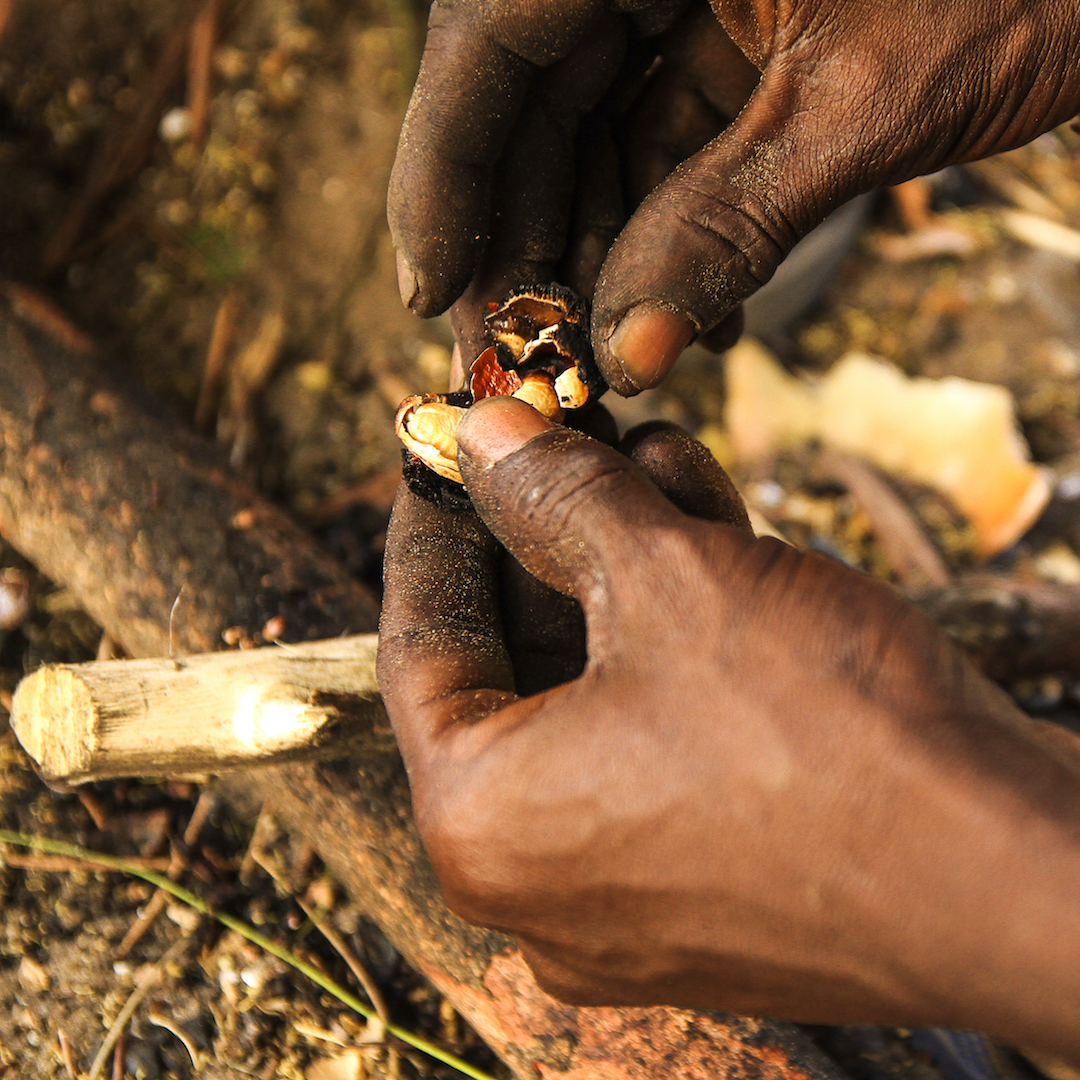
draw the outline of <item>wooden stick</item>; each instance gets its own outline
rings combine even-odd
[[[832,448],[826,448],[819,456],[820,467],[828,474],[845,486],[870,520],[874,533],[889,564],[904,587],[934,586],[943,588],[949,584],[950,576],[943,558],[911,511],[885,478],[863,460]]]
[[[109,374],[109,366],[63,349],[48,332],[18,321],[0,299],[0,531],[50,578],[69,587],[99,624],[133,656],[168,655],[171,607],[182,584],[186,598],[171,625],[175,647],[194,654],[221,647],[223,630],[255,640],[271,618],[283,619],[287,639],[307,640],[375,630],[377,609],[370,596],[305,533],[228,473],[213,446],[168,420]],[[724,1077],[735,1080],[839,1080],[839,1070],[794,1025],[671,1009],[583,1009],[562,1005],[539,991],[515,944],[501,935],[465,925],[445,908],[413,822],[407,780],[397,755],[380,753],[336,761],[301,762],[225,774],[217,787],[239,814],[269,802],[281,820],[315,846],[335,877],[403,955],[435,984],[520,1078],[557,1074],[561,1080],[643,1080],[675,1074],[684,1080]]]
[[[338,756],[357,749],[394,751],[394,741],[378,694],[375,676],[376,635],[371,634],[298,645],[196,655],[179,662],[167,659],[122,660],[42,667],[21,682],[13,697],[11,727],[46,779],[78,784],[125,776],[216,773],[228,768],[324,756],[329,748]]]
[[[239,308],[238,295],[230,289],[221,302],[214,322],[195,412],[195,427],[204,432],[210,429],[228,354],[233,342]]]
[[[219,34],[220,0],[205,0],[195,17],[191,28],[188,61],[187,103],[191,119],[191,141],[200,150],[205,142],[209,130],[212,83],[212,58]]]

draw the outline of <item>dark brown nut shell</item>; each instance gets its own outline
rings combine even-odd
[[[572,366],[576,368],[580,382],[587,389],[589,401],[599,397],[607,388],[594,361],[589,336],[589,310],[587,302],[571,290],[555,283],[545,285],[518,286],[499,303],[493,304],[485,320],[501,367],[522,374],[530,370],[546,369],[556,378]]]
[[[454,432],[462,410],[477,400],[496,395],[518,396],[557,423],[564,421],[566,411],[588,410],[607,388],[594,362],[589,337],[589,309],[586,301],[567,288],[554,284],[516,287],[500,303],[493,303],[485,320],[493,343],[470,366],[469,392],[450,395],[418,394],[404,400],[395,419],[396,432],[407,447],[405,477],[411,489],[431,501],[448,506],[461,498],[444,494],[454,489],[463,495]]]

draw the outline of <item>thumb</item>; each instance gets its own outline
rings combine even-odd
[[[616,240],[601,270],[594,303],[593,336],[598,364],[607,382],[620,393],[631,394],[660,383],[690,340],[713,329],[736,310],[738,303],[766,283],[792,247],[837,205],[874,185],[864,169],[836,160],[858,152],[842,141],[845,124],[835,134],[820,114],[800,100],[810,90],[797,90],[790,76],[771,66],[735,123],[698,153],[687,160],[648,196]]]
[[[492,533],[533,576],[581,603],[587,615],[594,614],[598,603],[616,593],[634,565],[642,562],[659,527],[686,520],[632,462],[617,451],[579,433],[553,425],[525,403],[508,397],[491,397],[471,407],[457,429],[459,464],[475,509]]]

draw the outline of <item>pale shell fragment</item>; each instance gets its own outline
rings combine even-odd
[[[395,420],[395,432],[407,448],[426,465],[442,476],[461,485],[463,481],[457,462],[457,450],[456,428],[466,412],[465,408],[449,404],[439,395],[412,395],[404,400],[398,410]],[[531,373],[525,377],[522,385],[512,396],[524,401],[555,422],[562,421],[563,411],[550,377],[542,373]]]
[[[398,436],[408,449],[426,465],[442,476],[460,484],[464,482],[457,464],[456,428],[467,410],[440,400],[439,395],[414,395],[402,402],[395,419],[395,429]]]
[[[555,379],[554,387],[560,405],[565,409],[578,409],[585,405],[589,397],[589,391],[586,385],[582,382],[576,367],[570,367]]]
[[[512,396],[526,402],[547,418],[559,422],[562,418],[562,410],[560,406],[560,400],[550,377],[543,373],[530,373],[524,377],[523,384]]]
[[[792,378],[760,344],[746,338],[726,355],[726,427],[736,459],[745,462],[764,460],[781,451],[815,440],[863,459],[893,475],[925,484],[947,495],[970,522],[976,537],[976,555],[986,559],[1008,548],[1034,523],[1052,494],[1046,472],[1030,460],[1028,447],[1017,427],[1012,396],[1002,387],[956,378],[910,378],[891,364],[863,354],[849,353],[815,384]]]

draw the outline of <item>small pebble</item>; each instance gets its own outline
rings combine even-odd
[[[23,989],[35,993],[43,993],[48,990],[51,982],[50,976],[44,967],[28,956],[24,956],[20,962],[18,970],[18,980]]]
[[[1080,559],[1066,543],[1058,542],[1040,553],[1034,560],[1034,568],[1041,579],[1067,585],[1080,585]]]
[[[202,916],[197,910],[182,903],[176,903],[167,905],[166,912],[169,919],[184,930],[190,933],[196,929]]]
[[[30,611],[30,577],[26,571],[13,568],[0,569],[0,631],[17,629],[26,619]]]
[[[162,139],[167,142],[174,143],[180,142],[189,136],[191,129],[191,116],[188,109],[181,107],[177,107],[168,111],[163,115],[159,125],[159,133]]]

